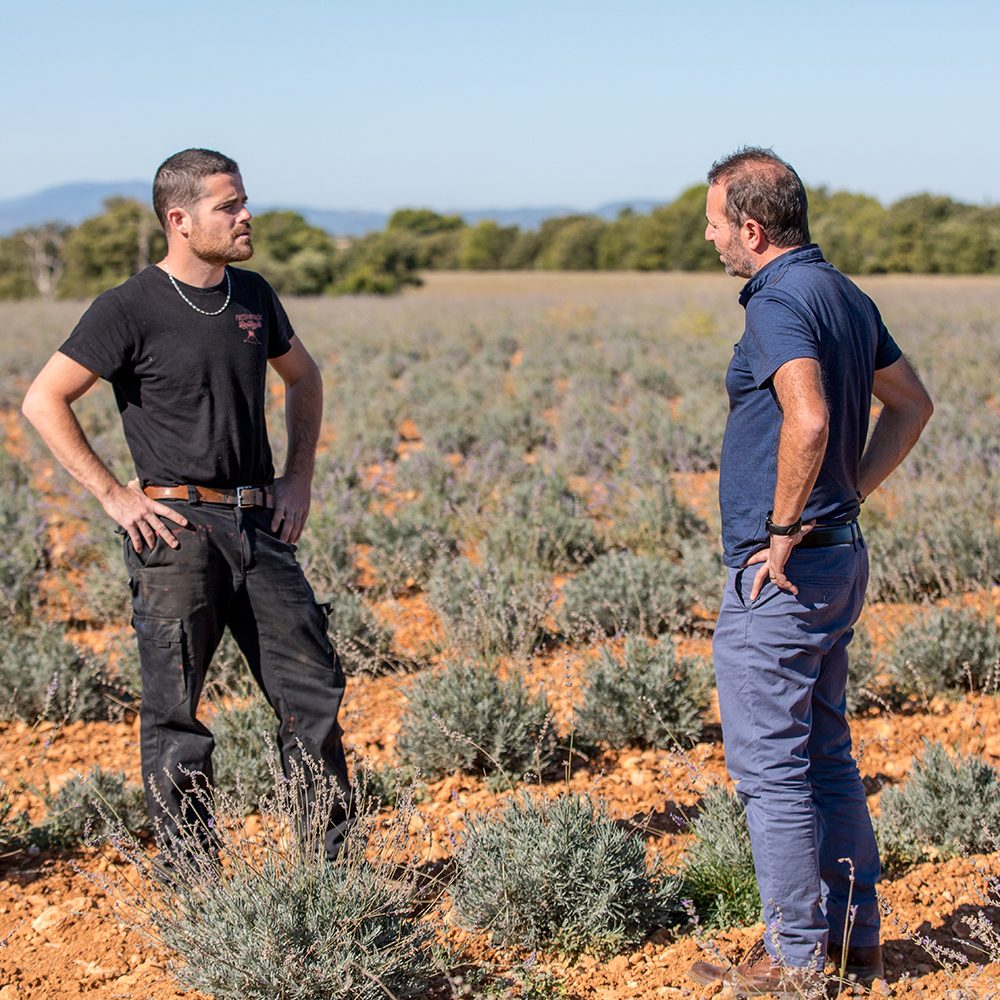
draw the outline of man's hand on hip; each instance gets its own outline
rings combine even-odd
[[[807,533],[813,529],[815,522],[803,525],[797,534],[789,536],[779,535],[771,535],[769,547],[755,552],[747,561],[746,566],[762,564],[755,576],[750,596],[751,601],[756,600],[768,579],[781,589],[794,594],[798,594],[798,588],[787,577],[784,571],[786,563],[793,550]]]
[[[167,519],[182,527],[187,527],[187,519],[176,509],[152,500],[143,493],[137,480],[131,480],[126,487],[119,486],[101,501],[106,513],[127,532],[136,551],[141,551],[144,543],[152,550],[159,535],[171,548],[179,548],[179,543],[172,531],[168,528],[163,519]]]
[[[287,476],[275,479],[272,487],[274,507],[271,529],[283,541],[295,544],[299,540],[307,519],[311,502],[311,482]]]

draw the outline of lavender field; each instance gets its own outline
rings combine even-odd
[[[727,789],[710,669],[710,640],[720,585],[717,463],[726,411],[724,371],[743,326],[736,279],[692,274],[430,273],[424,286],[392,298],[288,299],[293,326],[322,366],[327,397],[311,519],[299,549],[350,679],[343,727],[369,801],[365,912],[388,945],[355,993],[335,991],[329,971],[363,966],[360,952],[345,958],[314,928],[302,959],[296,993],[259,956],[294,945],[267,936],[289,915],[294,863],[276,863],[274,909],[255,918],[227,907],[255,956],[167,928],[215,918],[237,895],[261,892],[239,851],[264,849],[276,808],[264,737],[274,724],[230,641],[224,643],[205,713],[218,738],[216,783],[238,833],[217,891],[193,891],[177,913],[132,899],[156,946],[144,955],[140,927],[111,932],[117,889],[80,873],[143,869],[142,815],[125,807],[138,779],[137,672],[118,542],[98,505],[71,483],[16,414],[29,379],[72,326],[83,302],[0,304],[5,551],[0,557],[0,682],[10,698],[0,709],[0,996],[75,996],[82,983],[93,997],[244,996],[633,997],[698,996],[683,974],[707,938],[735,959],[760,931],[741,815]],[[861,522],[873,557],[869,601],[853,649],[855,738],[885,860],[887,995],[988,997],[1000,992],[998,611],[1000,576],[1000,279],[873,276],[861,280],[936,400],[935,418],[903,468],[865,506]],[[99,384],[77,407],[90,438],[123,479],[132,474],[109,388]],[[66,817],[94,799],[91,770],[137,840],[100,851]],[[578,856],[550,845],[548,835],[587,856],[600,835],[608,876],[590,886]],[[317,911],[336,924],[348,899],[330,886],[316,891]],[[283,436],[280,382],[275,378],[270,426],[280,468]],[[215,973],[228,962],[246,973],[237,993]],[[47,945],[52,966],[41,977],[34,955]],[[510,873],[543,871],[548,888]],[[392,840],[391,866],[371,845]]]

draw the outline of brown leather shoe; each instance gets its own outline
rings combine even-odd
[[[774,962],[768,955],[756,961],[750,961],[734,966],[719,965],[703,961],[696,962],[689,968],[689,975],[694,981],[704,985],[720,983],[733,987],[737,997],[753,997],[768,994],[780,1000],[803,1000],[808,997],[818,995],[826,980],[823,974],[813,969],[783,966]]]
[[[841,975],[841,965],[844,964],[843,976],[847,980],[868,986],[878,979],[884,979],[885,973],[881,946],[862,947],[848,945],[845,965],[842,945],[831,942],[828,947],[827,957],[833,965],[837,976]]]

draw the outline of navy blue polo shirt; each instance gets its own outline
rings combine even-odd
[[[803,513],[803,520],[826,524],[848,521],[858,515],[857,488],[859,462],[867,437],[874,372],[895,362],[902,355],[886,328],[874,303],[850,280],[825,261],[818,246],[810,244],[788,251],[766,265],[744,285],[739,298],[746,311],[746,328],[734,351],[725,382],[731,405],[723,442],[720,472],[720,497],[725,565],[741,567],[750,555],[769,544],[764,524],[774,499],[779,431],[783,420],[771,380],[784,363],[804,357],[819,361],[829,413],[829,439],[822,466]]]

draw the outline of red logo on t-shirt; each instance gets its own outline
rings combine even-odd
[[[256,336],[256,331],[260,329],[263,324],[263,315],[245,313],[235,315],[236,322],[246,334],[243,343],[259,344],[260,342]]]

